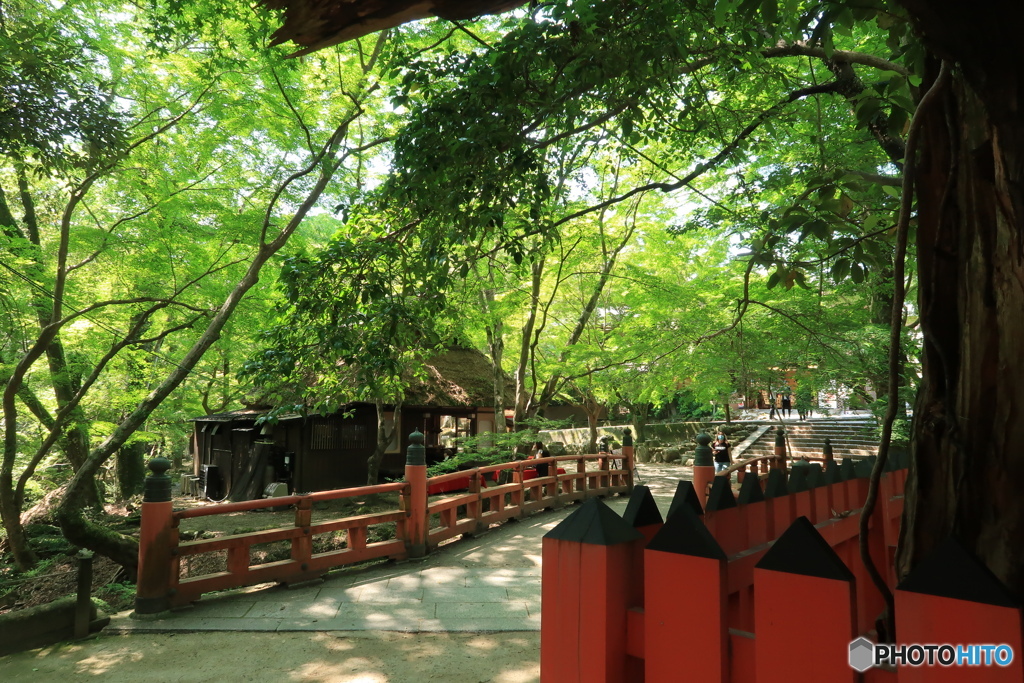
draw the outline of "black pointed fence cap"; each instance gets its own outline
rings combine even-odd
[[[641,534],[598,498],[592,498],[568,516],[552,530],[545,534],[545,538],[576,542],[585,544],[610,546],[628,542],[642,538]]]
[[[1021,608],[1022,602],[994,574],[990,569],[953,537],[948,537],[923,558],[896,588],[900,590],[1011,608]]]
[[[855,478],[870,478],[873,467],[873,458],[866,458],[857,461],[854,467]]]
[[[856,478],[855,466],[852,458],[846,457],[848,458],[844,458],[839,468],[844,480],[850,480]]]
[[[631,494],[622,519],[633,528],[663,523],[663,517],[648,487],[644,485],[636,485]]]
[[[675,514],[670,514],[664,525],[647,545],[645,549],[726,561],[727,556],[698,515],[687,505],[681,505]]]
[[[788,495],[789,491],[785,476],[782,470],[773,468],[769,472],[764,493],[764,498],[774,498]]]
[[[704,509],[696,493],[691,481],[685,480],[679,482],[668,512],[667,519],[672,517],[675,512],[682,506],[689,507],[696,515],[703,515]]]
[[[758,568],[835,580],[854,581],[854,575],[805,516],[801,516],[795,520],[775,542],[755,566]]]
[[[807,469],[806,483],[809,489],[817,488],[825,484],[824,473],[819,463],[812,463]]]
[[[754,473],[747,473],[740,487],[739,493],[737,497],[737,503],[742,505],[751,503],[762,502],[765,498],[760,486],[758,474]]]
[[[910,456],[909,451],[905,448],[898,448],[895,454],[897,458],[899,469],[903,469],[908,468],[910,460]]]
[[[729,477],[725,476],[714,476],[712,486],[708,498],[706,506],[706,511],[712,511],[723,510],[736,507],[736,500],[731,488],[731,482]]]
[[[890,446],[890,449],[888,457],[890,467],[894,470],[903,469],[906,465],[906,451],[900,447]]]
[[[787,484],[787,488],[790,493],[794,493],[809,490],[807,478],[809,467],[805,464],[802,466],[794,466],[791,470]]]
[[[828,461],[825,470],[824,479],[826,484],[835,484],[844,481],[842,469],[839,464],[834,461]]]

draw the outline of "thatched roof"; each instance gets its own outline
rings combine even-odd
[[[407,391],[404,400],[406,405],[415,405],[445,407],[460,406],[493,406],[493,365],[485,355],[476,350],[450,346],[446,351],[427,358],[425,362],[426,378],[422,380],[414,380]],[[505,379],[505,403],[509,404],[512,399],[511,383]]]
[[[303,54],[416,20],[434,16],[454,21],[471,19],[483,15],[501,13],[525,4],[525,0],[259,0],[269,9],[284,9],[284,24],[273,34],[273,45],[291,41],[303,47],[297,54]]]
[[[451,407],[490,407],[494,405],[493,390],[493,364],[485,355],[474,349],[451,346],[445,350],[428,357],[423,363],[424,377],[414,378],[411,371],[406,377],[409,385],[403,400],[405,406]],[[270,412],[271,407],[263,399],[240,410],[192,418],[192,422],[231,422],[257,419]],[[505,376],[504,389],[504,405],[511,405],[514,400],[514,384]],[[302,418],[297,412],[277,416],[278,421]]]

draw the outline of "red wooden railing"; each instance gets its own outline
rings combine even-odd
[[[469,476],[468,492],[430,501],[427,506],[428,515],[438,515],[441,523],[428,531],[428,541],[431,546],[458,535],[477,533],[492,524],[547,508],[553,508],[591,497],[629,492],[632,486],[631,456],[612,458],[606,454],[561,456],[494,465],[428,478],[428,487]],[[523,471],[545,463],[549,465],[549,476],[526,479]],[[505,484],[494,484],[487,475],[503,471],[511,473],[512,482]]]
[[[407,515],[403,509],[375,514],[354,516],[312,523],[312,503],[387,493],[398,493],[405,499],[408,495],[409,484],[403,482],[322,492],[304,495],[210,506],[172,512],[170,592],[172,607],[195,601],[206,592],[272,581],[296,582],[322,575],[327,569],[383,557],[400,557],[405,555],[405,526]],[[268,507],[269,502],[275,507],[291,505],[295,510],[294,525],[287,527],[178,543],[178,523],[184,519],[228,514]],[[219,551],[227,551],[226,567],[224,571],[181,578],[181,560]],[[261,544],[288,541],[291,545],[289,559],[250,565],[253,547]],[[347,530],[346,548],[322,553],[313,553],[313,541],[318,534],[332,533],[341,530]],[[367,543],[368,528],[390,522],[397,524],[395,539]]]
[[[967,576],[981,584],[995,579],[983,569],[972,569],[970,559],[949,571],[953,595],[933,595],[934,574],[910,587],[910,576],[896,591],[896,631],[900,643],[1006,643],[1017,654],[1011,666],[869,668],[862,674],[851,665],[851,641],[864,634],[877,643],[876,621],[886,605],[865,571],[858,552],[861,506],[869,486],[866,477],[839,481],[833,473],[831,483],[766,499],[748,481],[738,503],[723,486],[698,517],[695,492],[681,487],[682,500],[664,524],[646,488],[636,488],[624,519],[592,500],[576,514],[593,516],[587,523],[567,521],[545,536],[543,550],[541,660],[541,680],[560,683],[590,681],[650,683],[689,680],[711,683],[763,683],[789,681],[832,681],[907,683],[911,681],[1020,681],[1024,675],[1020,657],[1024,636],[1019,602],[976,603],[961,598],[957,581]],[[868,550],[890,585],[895,587],[894,551],[898,541],[907,469],[883,473],[877,507],[869,522]],[[594,524],[602,527],[601,544],[574,536],[582,528],[593,537]],[[953,551],[949,551],[920,571],[942,571]],[[782,470],[771,473],[776,482],[785,476]]]
[[[154,473],[147,480],[147,495],[143,503],[136,608],[138,614],[154,614],[195,601],[207,592],[267,582],[295,583],[319,577],[331,569],[379,558],[419,557],[448,539],[481,531],[494,523],[592,497],[632,491],[633,446],[624,446],[622,456],[606,454],[562,456],[494,465],[427,478],[421,445],[413,438],[404,481],[386,484],[178,510],[171,508],[169,480],[164,473],[170,463],[160,457],[149,464]],[[182,520],[272,507],[291,506],[295,509],[294,524],[285,527],[186,542],[180,540],[179,525]],[[399,495],[399,507],[393,511],[313,521],[313,503],[388,493]],[[266,543],[290,543],[288,559],[253,563],[253,549]],[[345,530],[346,548],[314,553],[314,540],[320,535]],[[428,489],[462,479],[469,481],[468,491],[430,500]],[[393,537],[373,542],[368,541],[372,526],[395,524]],[[214,571],[199,569],[197,559],[216,553],[227,556]],[[527,469],[548,462],[550,476],[529,478],[523,475]],[[512,482],[499,485],[483,481],[505,470]]]

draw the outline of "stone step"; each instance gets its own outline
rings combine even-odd
[[[877,433],[873,431],[831,431],[827,432],[809,431],[804,432],[786,432],[786,436],[791,439],[818,439],[823,440],[824,438],[839,439],[851,438],[856,439],[872,439],[877,438]],[[772,432],[773,438],[776,434]]]
[[[841,434],[874,434],[878,433],[877,427],[873,425],[854,428],[840,428],[836,427],[820,428],[784,428],[786,434],[793,435],[822,434],[820,435]],[[767,433],[775,434],[777,430],[776,428],[770,428]]]
[[[830,435],[834,434],[839,435],[872,435],[878,433],[875,427],[859,429],[810,429],[786,430],[786,434],[791,436],[798,435]],[[770,431],[774,434],[775,430]]]
[[[830,438],[829,443],[834,446],[841,445],[866,446],[877,445],[878,439],[850,439]],[[785,441],[792,447],[794,446],[807,447],[824,447],[825,443],[825,439],[798,439],[790,438]],[[758,440],[755,445],[764,442],[764,445],[770,447],[774,446],[775,439],[765,439],[763,438]]]
[[[871,448],[833,448],[833,455],[838,456],[842,454],[863,455],[871,455],[877,453],[877,447]],[[762,449],[745,449],[742,454],[743,458],[774,455],[774,450]],[[787,453],[818,456],[823,455],[823,451],[819,449],[805,449],[791,448]]]
[[[835,457],[841,458],[846,455],[867,456],[876,454],[878,445],[877,438],[877,422],[873,419],[859,419],[855,420],[813,420],[782,424],[785,431],[788,448],[787,453],[795,457],[813,456],[820,457],[823,453],[826,439],[828,439]],[[744,450],[740,457],[745,458],[773,455],[777,428],[772,426],[757,441]]]

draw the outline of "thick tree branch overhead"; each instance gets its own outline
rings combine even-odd
[[[469,19],[483,15],[502,13],[525,4],[526,0],[260,0],[267,8],[284,10],[284,24],[273,34],[273,44],[291,41],[303,47],[296,55],[304,54],[415,20],[435,16],[454,21]]]

